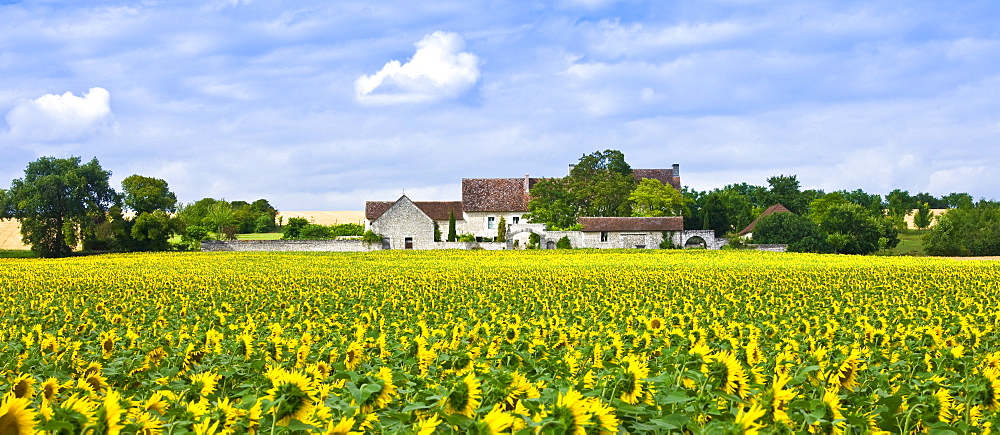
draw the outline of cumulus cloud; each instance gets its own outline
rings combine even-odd
[[[464,52],[464,41],[460,36],[454,33],[438,31],[428,35],[415,44],[417,50],[411,59],[405,63],[393,60],[385,64],[381,70],[371,75],[363,75],[355,81],[356,98],[363,103],[386,104],[434,101],[458,96],[470,89],[480,79],[479,58],[474,53]]]
[[[6,117],[10,135],[13,139],[43,142],[70,141],[83,139],[111,128],[113,115],[110,106],[110,94],[105,88],[93,87],[80,98],[69,91],[62,95],[47,94],[38,98],[18,102]]]

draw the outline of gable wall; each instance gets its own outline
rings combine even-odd
[[[371,223],[372,231],[381,234],[387,238],[391,249],[405,249],[405,237],[413,237],[414,249],[432,249],[434,245],[433,221],[415,206],[412,202],[406,200],[398,202],[381,216]],[[446,237],[447,226],[444,230]]]

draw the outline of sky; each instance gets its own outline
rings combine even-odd
[[[228,0],[114,1],[0,0],[0,188],[21,177],[27,164],[41,156],[97,158],[115,186],[132,173],[165,179],[183,203],[206,197],[251,201],[264,197],[280,210],[363,210],[365,200],[394,200],[404,193],[414,200],[460,200],[462,178],[559,177],[584,154],[607,149],[621,150],[634,168],[667,168],[678,162],[683,184],[702,191],[742,182],[761,185],[772,175],[796,175],[803,189],[928,192],[937,196],[966,191],[976,198],[1000,199],[1000,19],[1000,3],[994,0],[940,1],[718,0],[714,1],[568,0],[326,1]]]

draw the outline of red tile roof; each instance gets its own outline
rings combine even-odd
[[[463,204],[459,201],[422,201],[420,202],[413,202],[421,211],[433,220],[448,220],[450,212],[453,210],[457,220],[463,220]],[[396,201],[366,201],[366,219],[373,221],[377,219],[389,209]]]
[[[525,178],[496,178],[492,179],[462,179],[462,201],[465,211],[472,212],[526,212],[529,198],[526,183],[530,186],[535,184],[539,179]]]
[[[755,219],[751,222],[748,226],[737,234],[741,236],[753,232],[756,224],[762,217],[777,213],[790,213],[792,212],[780,204],[775,204],[770,207],[763,212]]]
[[[582,231],[586,232],[607,231],[623,232],[632,231],[679,231],[683,230],[683,217],[677,216],[669,217],[580,217],[579,221],[582,226]]]

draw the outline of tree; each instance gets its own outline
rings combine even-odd
[[[876,194],[869,194],[860,189],[852,191],[843,190],[834,193],[840,193],[842,197],[849,202],[857,204],[865,208],[874,215],[882,215],[884,210],[884,204],[880,195]]]
[[[989,202],[982,202],[978,204],[949,210],[937,218],[937,223],[924,238],[924,250],[928,255],[949,256],[991,256],[1000,255],[1000,204]]]
[[[800,184],[795,175],[777,175],[767,179],[770,189],[771,203],[780,203],[795,214],[804,215],[806,211],[808,200],[800,190]]]
[[[290,240],[302,238],[302,231],[309,223],[307,219],[299,217],[290,217],[283,229],[283,234],[282,239]]]
[[[900,219],[910,214],[915,207],[916,209],[916,203],[907,190],[895,189],[886,196],[887,208],[890,215],[896,218]]]
[[[972,208],[974,203],[973,198],[969,193],[951,193],[941,198],[948,208]]]
[[[702,229],[715,231],[715,237],[721,237],[725,234],[733,229],[730,223],[729,212],[722,200],[722,195],[718,192],[713,192],[708,195],[702,210],[703,225]]]
[[[789,252],[804,252],[827,253],[833,252],[833,247],[828,244],[826,234],[811,220],[793,213],[775,213],[760,218],[754,228],[753,235],[753,242],[764,244],[787,244]]]
[[[851,203],[834,205],[828,209],[819,225],[828,235],[828,241],[837,246],[837,252],[847,254],[867,254],[875,252],[882,248],[890,248],[898,244],[898,233],[894,226],[881,216],[874,216],[861,206]],[[880,245],[879,238],[885,238],[884,247]]]
[[[664,185],[661,181],[654,179],[642,179],[627,199],[632,203],[632,215],[638,217],[677,216],[683,216],[685,207],[685,200],[682,194],[671,186]]]
[[[809,219],[816,224],[823,222],[826,218],[829,210],[835,207],[851,203],[845,199],[842,193],[838,192],[833,192],[824,196],[824,197],[813,200],[809,205]]]
[[[449,213],[448,234],[447,239],[448,242],[453,242],[457,241],[457,237],[456,220],[454,210],[450,210]]]
[[[925,202],[923,203],[919,203],[916,211],[914,214],[913,220],[914,226],[920,229],[927,229],[931,225],[933,218],[930,205]]]
[[[565,228],[572,227],[581,216],[631,216],[631,204],[628,198],[636,185],[631,167],[625,162],[623,153],[616,150],[606,150],[584,155],[571,170],[569,176],[559,179],[549,179],[541,180],[532,187],[526,219],[539,223],[546,223],[551,227]]]
[[[137,175],[131,175],[122,181],[123,205],[139,214],[144,213],[151,213],[158,210],[173,213],[176,209],[177,200],[175,194],[169,190],[168,184],[165,180]]]
[[[563,236],[563,237],[559,239],[556,243],[556,248],[559,249],[572,249],[572,245],[570,240],[568,236]]]
[[[496,242],[506,242],[507,229],[507,225],[504,217],[501,216],[497,225],[497,233]]]
[[[237,222],[231,205],[223,200],[212,204],[208,209],[203,221],[216,230],[217,234],[225,234],[236,233],[231,227],[234,227]]]
[[[175,234],[180,231],[180,221],[173,218],[163,210],[156,210],[151,212],[144,212],[138,215],[135,219],[131,229],[131,236],[136,242],[136,249],[146,251],[162,251],[170,249],[169,239]]]
[[[43,157],[27,165],[24,178],[15,180],[5,195],[7,205],[5,214],[21,222],[22,241],[32,246],[32,250],[41,257],[59,257],[68,255],[79,240],[78,235],[85,229],[93,230],[95,216],[105,216],[109,208],[118,202],[119,198],[108,182],[111,172],[103,170],[96,158],[83,165],[79,156],[62,159]]]

